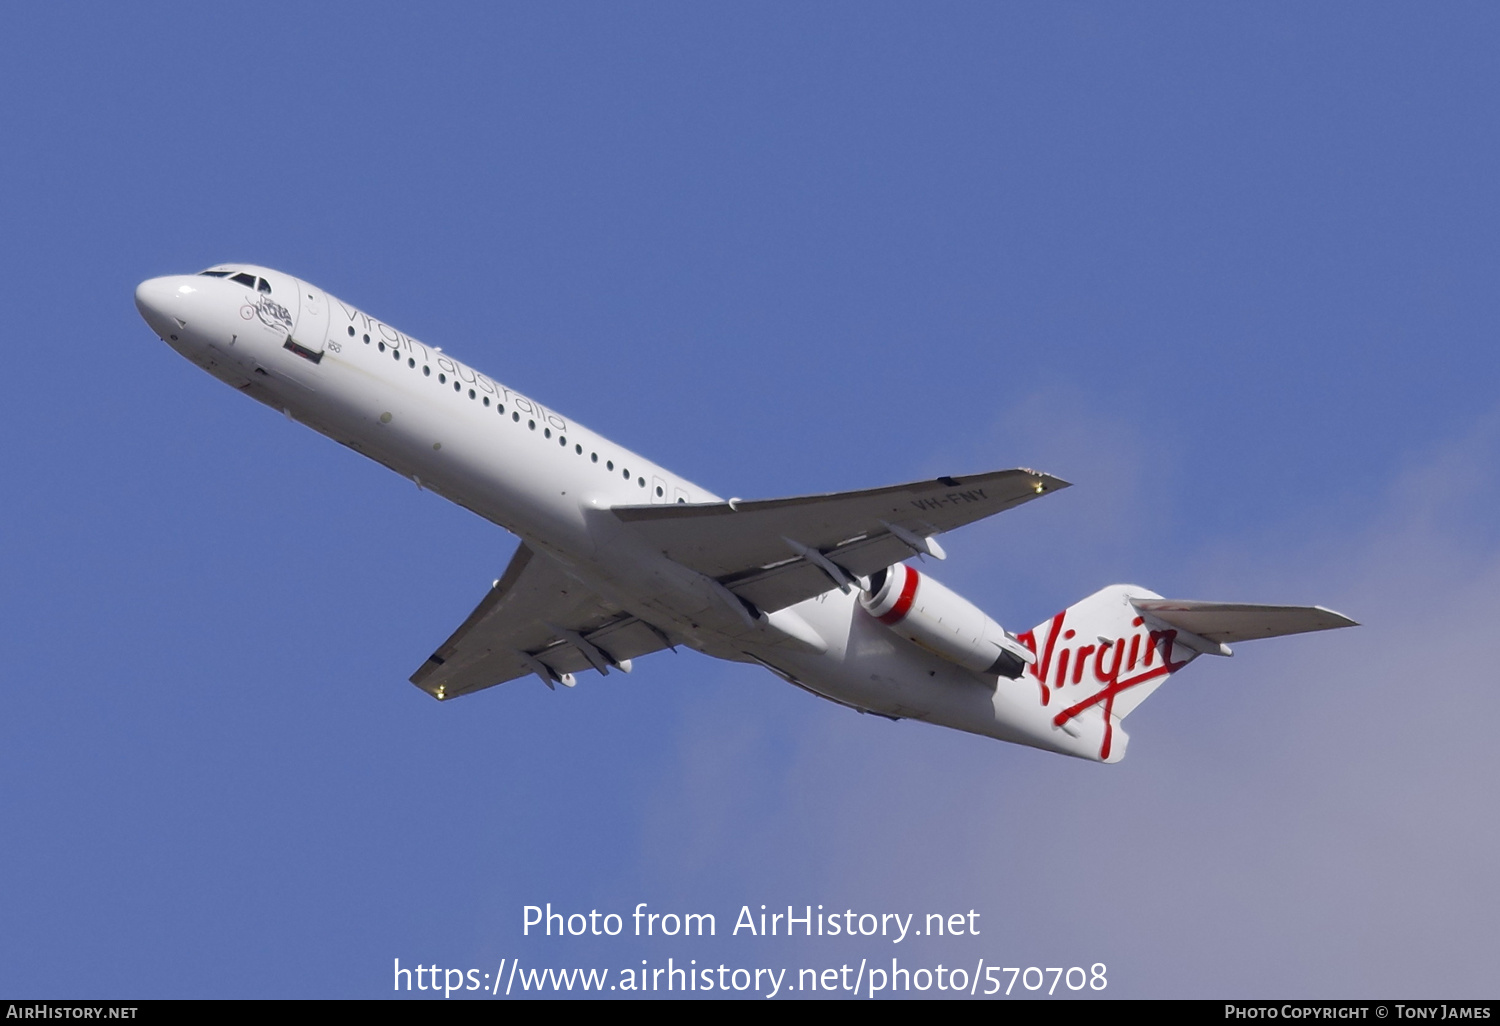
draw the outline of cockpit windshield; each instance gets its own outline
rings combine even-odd
[[[227,279],[243,285],[255,291],[268,294],[272,292],[271,286],[266,279],[257,277],[244,272],[235,272],[231,270],[211,269],[199,272],[199,276],[208,276]]]

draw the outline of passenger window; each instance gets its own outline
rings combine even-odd
[[[423,371],[425,376],[430,376],[430,366],[425,366],[424,364]]]

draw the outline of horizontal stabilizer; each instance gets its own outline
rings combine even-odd
[[[1359,625],[1348,617],[1320,606],[1286,606],[1138,598],[1131,601],[1136,608],[1169,625],[1213,642],[1228,643]]]

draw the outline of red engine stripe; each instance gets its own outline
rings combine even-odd
[[[920,574],[910,567],[903,564],[906,576],[901,593],[896,603],[890,611],[879,617],[880,622],[887,625],[893,625],[905,618],[911,608],[916,592]]]

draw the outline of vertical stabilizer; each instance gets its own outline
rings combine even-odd
[[[1111,585],[1067,608],[1018,638],[1036,654],[1036,662],[1027,668],[1026,675],[1040,690],[1041,702],[1048,710],[1053,725],[1075,737],[1097,739],[1099,761],[1116,762],[1123,757],[1128,739],[1119,722],[1178,670],[1207,648],[1205,642],[1190,646],[1184,632],[1142,612],[1131,601],[1160,599],[1155,592],[1129,585]]]
[[[1111,585],[1076,603],[1018,638],[1038,657],[1023,676],[1040,689],[1040,698],[1053,726],[1066,732],[1106,763],[1122,759],[1128,739],[1119,723],[1177,671],[1201,654],[1232,655],[1227,643],[1353,626],[1356,621],[1323,607],[1166,600],[1150,590],[1128,585]]]

